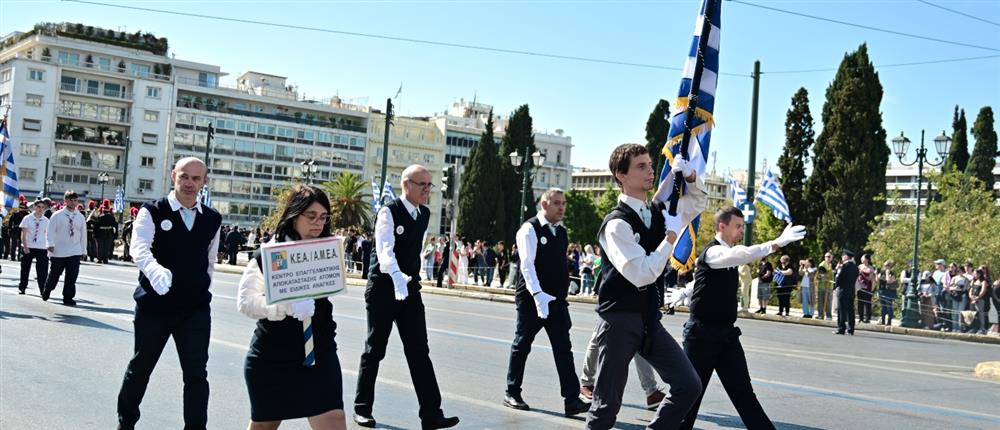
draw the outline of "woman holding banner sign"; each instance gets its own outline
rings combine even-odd
[[[310,299],[284,304],[267,305],[264,275],[260,267],[261,259],[259,252],[248,264],[239,284],[237,305],[240,312],[258,320],[245,363],[245,377],[251,403],[251,420],[248,429],[277,429],[282,420],[307,417],[312,429],[346,429],[346,422],[343,407],[341,366],[336,353],[335,333],[336,325],[332,317],[332,304],[329,298]],[[331,236],[329,223],[330,205],[327,195],[319,188],[301,184],[293,187],[272,240],[279,242],[313,239]],[[314,362],[311,366],[304,351],[303,334],[303,321],[311,321]]]

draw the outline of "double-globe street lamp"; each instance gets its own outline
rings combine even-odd
[[[900,323],[901,327],[913,328],[920,327],[916,293],[919,286],[919,262],[918,258],[919,246],[920,214],[922,183],[923,176],[922,172],[924,164],[935,167],[943,164],[949,152],[951,140],[942,130],[942,135],[934,138],[935,148],[940,158],[937,163],[930,162],[927,157],[927,150],[924,144],[924,130],[921,130],[921,137],[920,146],[916,151],[916,158],[913,162],[907,163],[902,160],[906,156],[910,145],[910,140],[901,132],[899,136],[892,139],[894,151],[903,167],[917,165],[918,171],[916,192],[916,212],[912,266],[910,270],[910,285],[906,290],[903,317]]]
[[[526,208],[524,201],[526,195],[530,192],[529,187],[529,178],[531,178],[532,170],[542,166],[545,160],[545,156],[539,151],[534,152],[530,158],[520,155],[517,151],[513,151],[509,155],[512,166],[514,166],[515,171],[522,174],[523,184],[520,205],[520,210],[518,219],[523,222],[524,215]],[[534,162],[529,166],[529,160]]]
[[[105,186],[111,179],[107,172],[102,172],[98,174],[97,180],[101,187],[101,201],[103,202],[104,198]]]
[[[307,183],[311,184],[313,179],[316,175],[318,173],[319,167],[315,162],[315,160],[310,160],[306,161],[301,161],[302,173],[305,178]]]

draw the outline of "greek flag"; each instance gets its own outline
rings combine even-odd
[[[790,213],[785,197],[775,175],[768,168],[760,189],[756,195],[755,199],[772,208],[774,216],[791,224],[792,220]]]
[[[207,184],[198,192],[198,199],[201,204],[211,208],[211,199],[210,190]]]
[[[383,183],[382,198],[382,202],[391,201],[396,199],[397,197],[394,192],[391,183],[387,180]]]
[[[123,212],[125,204],[124,201],[124,190],[122,186],[120,186],[116,189],[115,196],[113,207],[113,213],[119,213]]]
[[[730,190],[729,194],[733,201],[733,205],[738,208],[742,206],[747,200],[747,194],[745,189],[743,189],[735,178],[729,178]]]
[[[713,117],[719,62],[721,14],[721,0],[702,0],[694,30],[694,35],[681,77],[681,82],[675,103],[674,114],[670,119],[668,138],[663,151],[667,160],[660,175],[660,181],[654,199],[667,202],[673,192],[674,175],[670,175],[670,166],[679,152],[686,133],[689,137],[686,158],[699,177],[703,177],[706,169],[711,133],[714,124]],[[700,226],[700,217],[698,215],[680,235],[675,245],[671,261],[672,267],[691,269],[697,256],[695,246],[697,232]],[[703,34],[707,36],[703,47],[701,41]]]
[[[385,201],[391,201],[397,199],[390,182],[387,179],[384,183],[380,194],[377,182],[374,177],[372,180],[372,189],[373,197],[372,202],[373,212],[377,213]]]
[[[17,171],[14,158],[11,139],[10,138],[6,118],[0,125],[0,179],[2,179],[2,189],[0,189],[0,217],[6,216],[7,212],[18,205],[19,190],[18,186]]]

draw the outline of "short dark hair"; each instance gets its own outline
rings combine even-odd
[[[742,219],[744,217],[743,213],[740,209],[733,206],[724,207],[717,210],[714,216],[714,220],[716,227],[721,223],[728,225],[734,216]]]
[[[71,190],[67,190],[64,194],[64,200],[75,199],[73,200],[78,199],[78,195],[75,191]]]
[[[644,146],[632,143],[628,143],[620,145],[613,150],[609,160],[609,169],[612,175],[612,178],[617,185],[622,186],[615,175],[618,173],[627,174],[632,159],[643,154],[648,154],[648,149]]]
[[[291,189],[291,193],[286,202],[275,231],[282,240],[300,240],[301,238],[294,227],[296,219],[310,207],[314,203],[319,203],[329,214],[331,207],[328,196],[322,189],[312,185],[296,184]],[[327,237],[331,235],[329,222],[324,225],[319,237]]]

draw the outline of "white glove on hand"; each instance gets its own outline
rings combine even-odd
[[[153,272],[149,278],[150,283],[155,292],[161,296],[167,294],[172,285],[172,273],[169,269],[161,268]]]
[[[546,319],[549,313],[549,303],[556,299],[554,297],[542,291],[532,296],[536,304],[536,308],[539,318]]]
[[[303,322],[306,318],[310,318],[314,315],[315,309],[315,303],[313,299],[307,299],[305,300],[297,301],[290,304],[288,312],[290,313],[292,317]]]
[[[690,223],[683,220],[683,211],[679,210],[677,216],[670,216],[668,209],[663,209],[661,212],[665,219],[665,230],[668,232],[672,231],[679,236],[687,226]]]
[[[681,173],[685,178],[687,178],[695,174],[694,168],[690,164],[686,159],[680,156],[676,156],[671,166],[671,174]]]
[[[805,226],[788,224],[780,236],[774,242],[780,247],[784,247],[793,242],[801,240],[806,236],[806,231]]]
[[[401,272],[395,272],[392,276],[394,287],[396,300],[399,301],[405,300],[408,296],[408,284],[411,280],[413,278]]]

